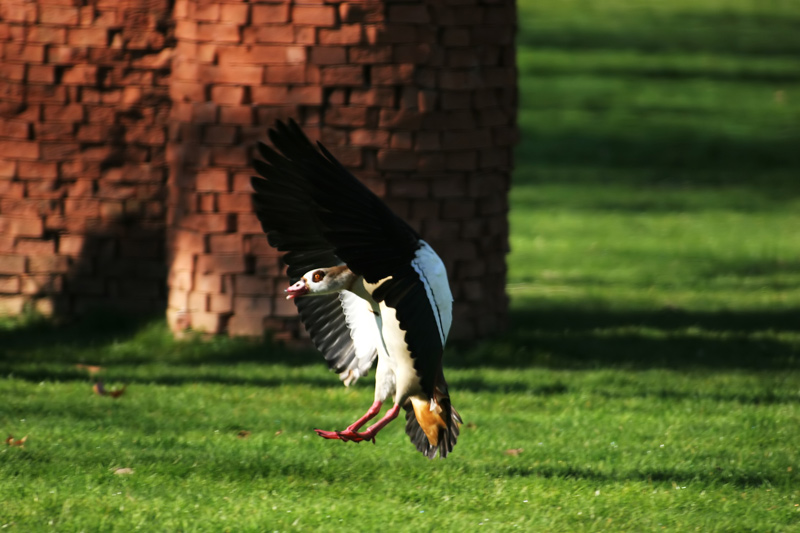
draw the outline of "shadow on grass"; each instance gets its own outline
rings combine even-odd
[[[527,308],[512,311],[510,328],[506,335],[472,346],[456,343],[446,356],[446,367],[544,367],[556,369],[590,369],[605,368],[699,370],[797,370],[800,364],[800,309],[769,312],[694,312],[674,310],[634,311],[560,307],[556,308]]]
[[[646,469],[635,472],[607,472],[567,465],[562,467],[552,466],[513,466],[506,469],[502,474],[494,473],[497,477],[530,477],[587,480],[593,480],[601,483],[636,481],[660,484],[667,483],[680,484],[687,484],[691,482],[699,482],[705,484],[733,485],[742,488],[750,488],[766,486],[777,486],[790,485],[794,483],[792,475],[781,472],[770,473],[758,472],[744,472],[730,471],[718,467],[710,471],[701,473],[695,470],[687,471],[676,469]]]

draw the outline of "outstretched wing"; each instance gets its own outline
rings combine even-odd
[[[259,144],[259,150],[267,163],[256,163],[256,169],[266,180],[266,186],[256,178],[253,184],[259,198],[264,194],[278,194],[282,199],[292,195],[296,199],[282,204],[275,215],[257,211],[262,224],[279,250],[324,249],[341,260],[355,273],[361,275],[371,284],[390,276],[399,266],[409,264],[419,246],[419,236],[411,227],[398,217],[373,193],[340,164],[321,144],[313,145],[293,120],[286,125],[279,121],[269,133],[272,143],[280,153],[263,144]],[[279,232],[284,238],[273,238],[271,234],[277,226],[277,216],[281,217]],[[287,255],[287,264],[298,259]],[[330,266],[319,263],[308,268]],[[266,227],[264,216],[268,218],[270,228]]]

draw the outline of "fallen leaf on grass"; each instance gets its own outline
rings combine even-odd
[[[115,476],[116,475],[129,475],[134,473],[133,469],[129,468],[125,467],[127,468],[119,468],[114,471]]]
[[[509,449],[504,452],[505,455],[513,456],[517,456],[521,454],[524,450],[525,449],[519,448],[515,449]]]
[[[25,443],[27,439],[27,435],[26,435],[20,439],[16,440],[14,439],[13,435],[9,434],[9,435],[5,442],[8,446],[15,447],[24,447],[24,443]]]
[[[242,430],[237,434],[237,438],[241,439],[245,439],[249,437],[251,434],[251,432],[246,430]]]
[[[278,436],[282,434],[284,432],[281,430],[279,430],[275,432],[275,436]]]
[[[104,369],[100,366],[80,364],[76,364],[75,367],[80,370],[86,370],[89,375],[94,375],[102,371]]]
[[[124,394],[127,387],[127,385],[124,385],[119,389],[106,390],[102,381],[99,381],[94,384],[93,389],[95,393],[101,396],[109,396],[115,399],[119,397]]]

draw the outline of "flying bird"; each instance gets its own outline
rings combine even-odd
[[[452,297],[444,264],[431,247],[406,223],[336,160],[321,143],[312,144],[294,121],[278,122],[268,133],[274,149],[260,142],[257,149],[264,160],[253,161],[259,175],[252,178],[254,209],[271,245],[283,253],[291,285],[285,290],[287,298],[293,300],[314,344],[347,387],[366,375],[377,357],[374,402],[366,413],[343,431],[314,430],[323,438],[357,442],[374,440],[377,433],[405,409],[406,432],[417,449],[429,458],[446,457],[456,443],[462,419],[451,404],[442,366],[442,354],[452,322]],[[379,414],[385,401],[391,397],[394,404],[374,425],[361,429]]]

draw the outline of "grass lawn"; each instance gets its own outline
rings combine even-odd
[[[519,63],[522,137],[511,199],[512,249],[508,265],[513,317],[507,334],[476,345],[450,346],[446,362],[453,402],[467,421],[456,449],[447,460],[430,462],[415,451],[397,421],[380,434],[377,445],[329,442],[315,437],[311,428],[342,429],[365,410],[373,398],[369,379],[346,391],[317,354],[240,340],[172,341],[162,320],[125,322],[106,316],[78,326],[58,327],[33,319],[0,321],[0,431],[27,439],[23,447],[0,445],[0,528],[12,531],[244,531],[357,529],[367,530],[618,531],[800,531],[800,145],[800,6],[793,0],[673,0],[666,2],[607,0],[520,0]],[[99,375],[109,389],[129,384],[120,399],[93,394],[90,372],[77,364],[102,365]]]

